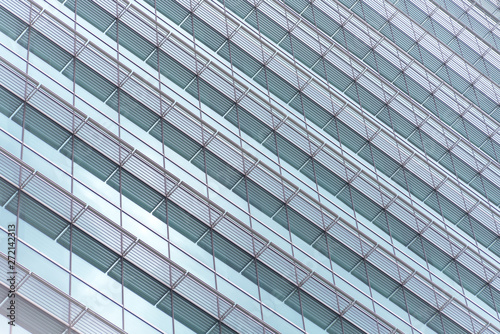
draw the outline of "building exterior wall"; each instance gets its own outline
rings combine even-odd
[[[0,266],[8,279],[0,281],[3,316],[2,331],[42,333],[192,333],[500,333],[500,125],[500,10],[494,1],[442,0],[315,0],[221,0],[119,0],[0,0],[0,252]]]

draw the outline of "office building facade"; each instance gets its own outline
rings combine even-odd
[[[217,0],[0,0],[0,245],[2,331],[20,333],[500,333],[500,10],[495,0]]]

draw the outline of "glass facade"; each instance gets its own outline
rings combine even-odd
[[[1,332],[27,333],[500,333],[500,10],[493,0],[0,0],[0,256]]]

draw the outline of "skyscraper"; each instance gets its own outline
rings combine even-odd
[[[500,10],[496,0],[225,0],[215,1],[199,0],[0,0],[0,246],[2,331],[44,333],[468,333],[500,333]]]

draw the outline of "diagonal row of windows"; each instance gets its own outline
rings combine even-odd
[[[197,85],[201,85],[202,95],[214,95],[214,99],[203,99],[205,103],[214,108],[218,107],[217,111],[222,114],[230,107],[231,103],[225,95],[219,93],[202,80],[198,83],[193,81],[194,75],[181,66],[175,59],[166,55],[160,50],[160,70],[166,75],[183,87],[191,81],[191,85],[186,90],[196,95]],[[386,107],[382,107],[383,103],[367,90],[361,86],[356,85],[349,88],[346,92],[350,97],[363,96],[362,105],[373,113],[379,112],[379,119],[389,122],[397,129],[404,129],[405,134],[411,133],[408,126],[415,131],[416,127],[409,125],[405,127],[393,122],[399,118],[394,108]],[[266,81],[273,83],[271,90],[286,101],[298,91],[271,70],[267,69],[265,76],[261,70],[255,79],[262,84]],[[430,137],[417,131],[414,135],[410,137],[410,141],[422,148],[427,148],[431,156],[438,160],[442,158],[446,148],[436,142]],[[452,153],[441,160],[441,164],[467,182],[472,182],[467,173],[474,172],[466,164],[460,163],[464,161]],[[471,123],[465,119],[461,119],[455,122],[457,130],[472,138],[472,142],[483,143],[487,137]],[[478,177],[471,184],[475,189],[493,201],[497,198],[494,183],[486,178]],[[253,62],[247,60],[253,59],[247,55],[241,59],[245,67]],[[300,100],[297,96],[291,103],[296,109],[300,109]],[[155,67],[157,55],[153,54],[148,60],[149,64]],[[338,78],[341,72],[335,71],[328,76]],[[216,97],[225,103],[212,103]],[[328,132],[336,137],[335,128]],[[389,117],[385,116],[387,112],[387,108],[391,111]],[[440,113],[444,115],[443,108],[439,105]],[[305,95],[301,95],[302,100],[308,99]],[[403,123],[408,122],[403,118],[399,117]],[[434,154],[438,147],[443,147]],[[355,151],[360,147],[356,144]],[[493,154],[496,148],[493,146]],[[236,62],[236,66],[240,65]],[[447,163],[451,159],[451,163]]]
[[[153,210],[162,199],[160,195],[124,169],[122,173],[122,190],[125,195],[144,208],[149,211]],[[330,231],[328,239],[331,246],[330,253],[334,261],[338,263],[362,279],[359,266],[363,263],[362,258],[354,253],[348,256],[351,251],[354,251],[332,236],[337,234]],[[318,238],[323,232],[314,224],[300,214],[293,211],[293,202],[288,210],[289,217],[293,217],[291,227],[294,233],[299,233],[300,238],[317,242],[313,246],[325,254],[326,248],[322,238]],[[249,182],[250,202],[264,212],[273,215],[284,205],[278,199],[258,184]],[[92,161],[98,157],[100,166],[114,165],[106,157],[88,146],[85,148],[83,141],[75,146],[75,162]],[[172,223],[173,228],[182,228],[185,234],[193,240],[198,238],[204,233],[193,233],[200,230],[195,220],[183,218],[184,223],[179,225]],[[109,179],[110,172],[94,172],[99,177],[104,180],[108,179],[108,183],[117,187],[115,174]],[[283,218],[283,208],[279,213],[275,215],[275,220],[282,224],[286,224]],[[224,171],[232,169],[219,158],[217,168],[225,167]],[[359,205],[371,204],[364,199],[363,194],[359,192]],[[51,133],[58,133],[56,125],[47,126]],[[89,155],[84,158],[79,158],[80,147]],[[161,209],[157,209],[153,214],[165,219],[161,213]],[[374,283],[374,287],[383,291],[386,287],[382,284],[378,285]],[[30,117],[27,117],[26,125],[30,124]],[[354,262],[345,261],[346,258],[352,258]],[[378,282],[374,277],[371,283]],[[382,276],[387,278],[386,274],[377,274]],[[31,127],[27,125],[27,128],[36,131]],[[238,263],[232,259],[230,263]],[[86,168],[92,168],[89,163]],[[108,168],[114,170],[117,166]],[[384,292],[384,296],[391,293]],[[193,223],[186,224],[189,220]],[[214,176],[211,170],[209,173]],[[235,192],[239,193],[236,187]],[[210,152],[207,148],[206,152]]]
[[[428,79],[417,71],[408,69],[404,72],[398,68],[405,65],[401,63],[401,59],[394,59],[390,61],[386,58],[389,52],[383,43],[377,44],[373,50],[350,32],[343,32],[336,40],[348,48],[397,87],[409,95],[450,126],[484,151],[498,161],[495,144],[489,144],[490,139],[488,135],[493,132],[494,126],[489,130],[482,126],[474,125],[481,121],[475,117],[467,117],[467,113],[471,112],[476,113],[473,108],[461,115],[458,108],[453,106],[457,102],[452,102],[446,90],[432,92],[435,84],[425,83]],[[312,70],[325,79],[329,78],[330,83],[361,104],[366,110],[375,115],[383,109],[384,102],[361,84],[359,79],[354,85],[349,73],[342,70],[327,59],[316,62]],[[303,42],[299,42],[295,34],[298,29],[296,27],[289,37],[283,38],[280,45],[291,54],[290,39],[293,46],[294,56],[309,67],[309,59],[320,59],[318,52],[313,50]],[[494,94],[488,90],[486,94],[475,88],[468,90],[465,95],[474,101],[479,101],[479,105],[494,117],[497,117],[497,103],[489,98]],[[452,70],[447,68],[454,62],[449,62],[438,73],[444,80],[455,85],[462,85],[462,89],[456,88],[463,93],[469,87],[470,83],[461,84],[465,81]],[[268,31],[264,25],[259,27],[263,34],[269,36],[274,29],[269,28]],[[315,15],[322,12],[318,8],[314,8]],[[330,22],[326,27],[339,26]],[[420,48],[419,54],[426,53],[425,49]],[[308,12],[306,9],[301,15],[306,16]],[[395,125],[394,129],[398,131],[399,126]],[[320,25],[316,18],[315,24]],[[235,66],[239,67],[238,63],[234,62]],[[307,17],[309,21],[313,17]],[[424,88],[428,85],[432,88]],[[251,13],[247,19],[252,17]],[[410,62],[408,66],[412,67]]]
[[[408,187],[419,199],[424,200],[430,196],[428,202],[438,213],[444,205],[438,202],[447,202],[451,206],[450,210],[443,210],[443,214],[454,223],[458,223],[466,214],[467,208],[459,209],[456,205],[442,197],[435,199],[440,196],[437,192],[432,195],[435,184],[427,184],[418,177],[418,173],[404,168],[405,172],[409,173],[406,178],[399,172],[392,178],[404,187]],[[225,95],[202,79],[197,83],[192,72],[185,72],[192,74],[185,79],[185,83],[191,81],[187,89],[191,94],[197,94],[199,84],[201,100],[221,114],[225,113],[231,107],[233,102]],[[452,152],[448,152],[444,147],[436,143],[433,138],[419,129],[410,138],[410,142],[424,147],[433,148],[430,152],[437,159],[442,159],[444,165],[451,169],[457,169],[457,166],[463,166],[463,169],[468,176],[472,173],[471,168],[460,159]],[[341,136],[340,140],[347,146],[357,152],[368,142],[363,136],[352,130],[341,120],[337,120],[326,127],[325,131],[337,138],[337,127]],[[360,151],[360,155],[372,163],[370,155],[373,155],[375,165],[391,177],[398,168],[399,164],[380,150],[371,144]],[[240,121],[243,130],[248,132],[256,138],[261,140],[269,135],[272,131],[256,119],[249,124]],[[180,64],[177,60],[162,52],[160,59],[160,70],[168,77],[175,81],[178,69],[171,64]],[[484,193],[485,187],[490,192],[489,197],[494,200],[497,190],[492,181],[480,176],[475,178],[471,185]],[[293,161],[289,158],[284,159],[288,161],[297,169],[307,159],[305,154],[296,149],[290,156],[294,156]],[[483,237],[477,232],[479,241],[488,247],[495,239],[495,231],[489,232],[493,237]],[[478,220],[467,216],[459,226],[470,234],[469,222]],[[332,117],[327,111],[316,105],[316,108],[306,108],[313,114],[314,112],[323,113],[325,117]],[[245,109],[238,107],[238,112],[243,115],[242,120],[251,118]],[[226,117],[235,123],[235,112],[233,107]],[[275,78],[282,88],[285,84],[279,76],[268,75],[268,78]],[[272,142],[272,135],[263,143],[270,148],[275,146]],[[289,144],[278,138],[279,143],[293,149],[293,144]],[[308,96],[301,94],[300,98],[296,97],[294,101],[300,100],[305,101]],[[156,57],[152,56],[148,60],[152,66]],[[408,177],[417,184],[406,184]],[[450,215],[451,211],[456,211],[460,215]],[[157,133],[160,127],[158,125],[153,133]],[[314,106],[314,102],[310,101],[308,106]],[[163,67],[163,58],[167,61]],[[285,152],[290,149],[283,149],[279,150]],[[327,122],[332,119],[324,118]],[[298,108],[298,101],[294,104]],[[184,152],[178,148],[177,152]],[[317,181],[326,184],[327,183],[319,180]],[[188,70],[184,66],[184,72]],[[482,229],[488,232],[488,228]],[[371,150],[370,154],[365,153]],[[372,151],[376,151],[375,156]]]
[[[124,332],[112,324],[105,320],[94,311],[87,308],[72,297],[55,288],[41,278],[24,267],[20,264],[16,262],[16,270],[17,278],[23,283],[18,286],[16,298],[16,315],[20,317],[16,320],[16,324],[31,332],[59,333],[63,333],[69,330],[75,330],[83,332],[94,331],[119,334]],[[0,283],[0,295],[3,299],[7,299],[9,288],[5,283]],[[0,252],[0,258],[5,264],[1,264],[1,269],[8,273],[7,260],[7,256]]]
[[[347,49],[365,62],[391,82],[407,67],[418,67],[408,61],[404,61],[400,58],[389,62],[387,57],[394,52],[392,47],[383,40],[377,41],[381,36],[376,33],[368,34],[355,25],[363,25],[362,22],[347,20],[348,16],[333,19],[341,14],[321,2],[317,2],[302,11],[300,15],[312,24],[318,27]],[[488,84],[471,84],[477,80],[478,75],[463,70],[464,65],[460,63],[460,59],[449,54],[443,54],[443,50],[436,47],[434,43],[426,36],[420,38],[418,43],[394,26],[389,24],[380,31],[388,38],[396,42],[400,47],[426,66],[433,72],[438,71],[437,75],[462,93],[466,91],[465,96],[472,102],[478,105],[494,117],[498,117],[496,109],[497,105],[495,98],[495,88],[491,89]],[[420,84],[414,84],[424,95],[420,96],[411,89],[407,89],[401,82],[405,75],[400,75],[399,80],[393,83],[421,103],[426,97],[432,100],[429,96],[433,90],[427,87],[433,83],[427,82],[431,79],[428,74],[419,79]],[[307,54],[312,54],[323,51],[312,51],[311,46],[315,44],[314,38],[308,37],[304,50],[298,49],[293,55],[309,67],[308,61],[303,61]],[[259,25],[262,33],[272,39],[269,35],[276,29],[263,25]],[[281,43],[285,49],[289,48],[289,37],[284,37]],[[293,31],[290,36],[297,34],[304,26],[301,22]],[[274,13],[266,6],[260,4],[259,8],[263,7],[270,13]],[[246,20],[252,19],[255,15],[253,13],[247,15]],[[324,13],[320,8],[328,9],[330,16]],[[344,27],[341,27],[343,20],[347,22]],[[490,68],[497,69],[488,62]],[[486,83],[482,78],[478,81]],[[466,47],[459,44],[462,49]],[[329,49],[327,45],[323,50]],[[324,24],[320,20],[326,20]]]
[[[229,219],[217,224],[212,234],[213,241],[207,239],[211,235],[205,233],[209,227],[170,199],[166,203],[157,209],[153,214],[166,222],[165,210],[168,209],[168,217],[170,225],[198,244],[202,248],[211,253],[213,244],[214,253],[217,257],[247,278],[255,283],[259,280],[259,285],[299,313],[301,304],[305,314],[315,323],[331,332],[337,332],[341,326],[349,327],[352,332],[364,332],[349,321],[348,307],[352,307],[352,302],[341,292],[324,286],[323,296],[333,293],[338,294],[340,309],[346,312],[340,319],[331,305],[327,306],[317,299],[320,279],[313,275],[302,274],[300,293],[294,284],[275,268],[271,267],[281,252],[264,240],[259,240],[260,249],[254,251],[259,257],[251,255],[239,245],[235,244],[217,230],[223,231],[233,224]],[[185,324],[195,332],[208,332],[216,322],[213,315],[199,307],[200,303],[187,300],[186,293],[180,294],[182,282],[185,278],[181,270],[163,258],[164,265],[158,266],[158,260],[144,252],[135,252],[136,248],[145,247],[141,242],[128,251],[122,263],[115,247],[109,246],[120,242],[120,237],[114,233],[114,241],[107,240],[106,245],[102,241],[104,236],[97,234],[103,229],[110,230],[99,223],[102,229],[88,230],[88,220],[92,219],[92,224],[97,224],[95,218],[103,220],[91,212],[93,210],[82,205],[72,228],[72,251],[85,260],[120,283],[123,262],[124,282],[125,286],[171,316],[170,298],[165,298],[172,292],[176,319]],[[55,202],[43,197],[60,197],[63,193],[37,190],[48,186],[57,189],[45,180],[36,176],[23,187],[20,200],[20,217],[65,247],[69,248],[69,221],[60,213],[66,210],[52,206]],[[2,174],[0,185],[1,202],[10,212],[17,213],[17,188]],[[128,187],[130,176],[122,180],[124,196],[136,198]],[[133,243],[135,237],[128,233],[123,239],[125,248]],[[144,196],[147,186],[136,179],[133,185],[138,186]],[[172,283],[164,282],[170,269],[174,271]],[[382,333],[391,329],[380,322]],[[173,292],[168,286],[176,286]],[[229,322],[230,316],[226,315],[225,319]],[[186,202],[193,206],[193,200]],[[193,314],[198,321],[193,322]],[[302,305],[297,299],[302,298]],[[149,187],[150,193],[155,191]],[[227,313],[224,309],[220,313]]]
[[[462,162],[462,160],[453,153],[448,153],[446,147],[437,142],[433,137],[428,135],[413,125],[402,126],[393,122],[399,119],[403,122],[410,123],[403,117],[398,115],[395,108],[384,107],[384,103],[363,86],[356,84],[347,89],[346,94],[354,99],[358,96],[362,96],[362,105],[374,114],[378,114],[380,119],[391,125],[397,130],[408,137],[411,142],[437,160],[445,167],[467,182],[472,182],[469,177],[471,168]],[[258,82],[263,85],[269,84],[269,90],[287,103],[295,95],[295,99],[290,104],[301,112],[301,97],[303,101],[306,96],[302,94],[297,95],[297,89],[269,68],[264,71],[260,70],[254,78]],[[454,128],[471,139],[472,143],[482,144],[489,140],[486,135],[465,118],[458,119],[455,115],[454,120]],[[470,184],[479,192],[494,202],[498,196],[493,182],[486,179],[482,182],[483,178],[479,177]],[[236,57],[231,59],[236,67],[248,72],[248,65],[257,61],[247,54],[246,57],[238,57],[243,51],[238,47]],[[329,78],[335,78],[336,84],[343,84],[342,72],[328,62],[327,70]],[[346,145],[357,152],[366,141],[360,140],[346,140]],[[203,102],[210,106],[214,105],[211,92],[206,94],[206,98],[201,97]],[[331,122],[329,127],[325,128],[326,132],[337,138],[336,129],[332,127],[336,122]],[[219,92],[217,96],[218,100],[227,101],[227,107],[230,106],[229,98]],[[482,146],[491,154],[495,155],[494,141],[490,141],[492,145],[489,150],[487,145]],[[197,82],[193,81],[187,90],[193,92],[196,88]],[[326,122],[333,117],[325,110],[321,110],[327,118]],[[439,106],[439,113],[446,115],[442,107],[442,102]],[[207,87],[206,83],[201,81],[201,89]],[[165,76],[173,78],[173,75],[165,71]],[[341,128],[346,128],[341,121],[337,121]],[[307,116],[311,108],[304,108]],[[219,52],[224,56],[225,52],[223,47]],[[222,114],[227,109],[221,109],[217,112]],[[408,83],[411,79],[407,77],[404,81]],[[344,88],[352,83],[348,80]],[[435,105],[431,103],[432,108],[437,111]],[[323,126],[327,124],[321,122],[317,125]],[[160,62],[160,72],[162,67]],[[389,112],[389,117],[385,116]],[[352,137],[356,137],[355,132]]]
[[[368,203],[369,205],[370,201],[366,202],[366,200],[363,200],[364,196],[365,195],[360,194],[361,197],[358,196],[354,198],[360,198],[361,202],[358,203],[357,207],[364,207],[362,206]],[[277,211],[272,211],[266,210],[269,212],[264,211],[264,212],[272,214]],[[347,191],[344,192],[345,196],[343,198],[347,200]],[[272,197],[270,197],[268,203],[272,203]],[[104,166],[107,164],[103,163],[100,165]],[[375,210],[375,212],[380,212],[380,208],[378,211]],[[50,131],[56,133],[58,132],[56,131]],[[274,210],[277,210],[275,205]],[[78,146],[77,144],[76,146]],[[350,201],[349,202],[350,204]]]

